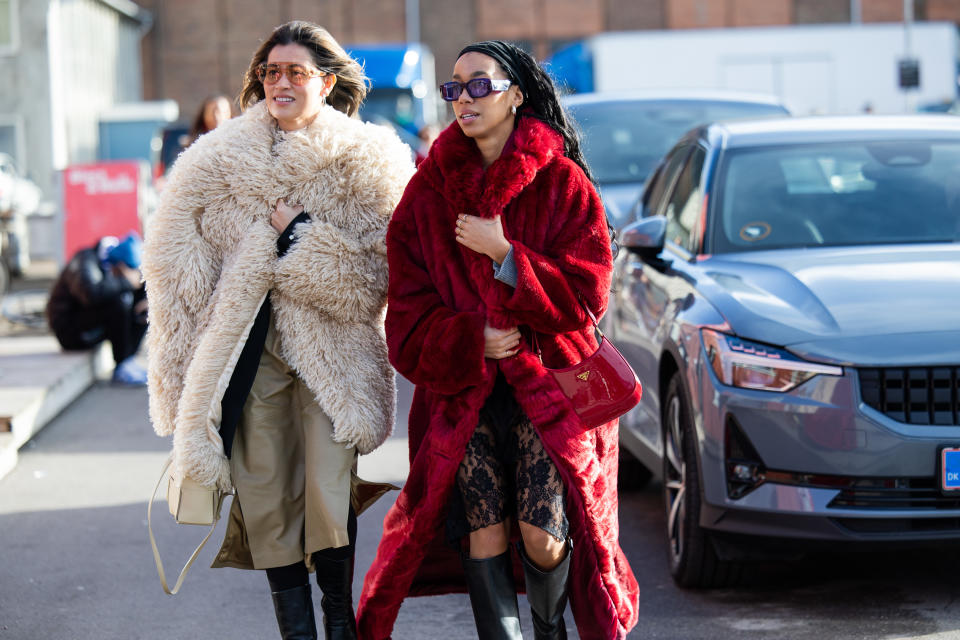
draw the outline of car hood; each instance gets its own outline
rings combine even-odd
[[[643,187],[643,182],[617,183],[602,183],[600,187],[601,194],[609,221],[614,228],[618,230],[633,220],[628,220],[629,214],[640,197]]]
[[[730,254],[708,258],[699,262],[698,287],[727,320],[732,330],[742,337],[783,346],[799,356],[824,362],[867,365],[960,364],[960,244],[938,244],[830,249],[789,250]]]

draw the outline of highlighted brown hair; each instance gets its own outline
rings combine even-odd
[[[368,91],[368,82],[363,69],[324,28],[306,21],[291,21],[276,28],[271,35],[256,51],[245,74],[244,85],[237,100],[243,109],[265,98],[264,88],[257,76],[257,68],[267,60],[270,52],[275,46],[293,44],[302,46],[309,51],[315,65],[319,70],[334,74],[337,80],[326,101],[337,110],[352,116],[356,114]]]

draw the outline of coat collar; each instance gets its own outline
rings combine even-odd
[[[432,146],[429,156],[421,168],[425,176],[455,209],[488,218],[498,215],[511,200],[533,181],[539,170],[563,154],[563,138],[552,127],[533,117],[522,117],[499,157],[485,172],[479,149],[472,139],[465,135],[456,121],[446,128]]]
[[[228,120],[225,124],[234,124],[239,130],[233,135],[265,135],[275,140],[293,139],[300,136],[310,136],[331,128],[338,120],[349,117],[328,105],[321,108],[314,120],[304,128],[288,132],[280,130],[275,119],[268,111],[265,100],[260,100],[245,111],[241,116]]]
[[[199,139],[194,146],[202,147],[204,160],[223,179],[224,189],[205,194],[209,197],[225,198],[224,209],[236,209],[235,200],[259,204],[248,212],[268,221],[275,203],[281,198],[301,204],[310,214],[347,228],[379,229],[382,213],[370,207],[352,207],[343,199],[351,190],[343,185],[344,176],[352,177],[355,166],[378,153],[378,145],[383,139],[380,127],[373,128],[328,106],[322,108],[313,121],[303,129],[287,132],[278,129],[263,100],[249,107],[240,117],[229,120]]]
[[[266,106],[266,102],[262,100],[249,108],[240,116],[227,121],[205,136],[210,138],[210,143],[221,148],[228,147],[241,162],[253,163],[246,175],[255,175],[267,165],[289,164],[288,169],[297,174],[296,164],[310,164],[310,171],[316,170],[317,166],[335,162],[351,135],[357,133],[356,128],[360,123],[329,106],[322,107],[312,123],[301,129],[287,132],[280,130]]]

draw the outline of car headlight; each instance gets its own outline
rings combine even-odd
[[[701,336],[708,360],[715,374],[723,384],[737,387],[770,391],[785,392],[818,375],[842,376],[844,370],[840,367],[804,361],[784,350],[754,342],[708,329],[701,329]]]

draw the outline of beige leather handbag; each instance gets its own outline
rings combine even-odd
[[[148,530],[155,561],[162,586],[166,594],[174,595],[179,591],[187,572],[212,534],[219,519],[224,498],[232,492],[204,486],[188,478],[184,478],[179,482],[171,475],[168,480],[167,489],[167,499],[169,510],[178,524],[209,525],[210,530],[185,564],[173,588],[168,587],[162,562],[152,529],[152,506],[161,483],[171,464],[172,455],[166,462],[148,504]]]

